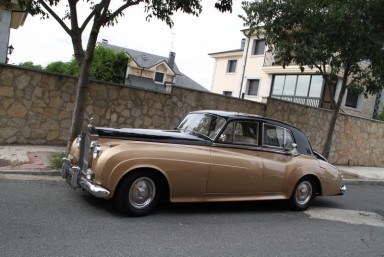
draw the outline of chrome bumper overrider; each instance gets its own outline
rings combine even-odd
[[[96,197],[103,198],[108,198],[110,194],[110,191],[101,186],[93,184],[92,183],[92,182],[85,177],[81,172],[81,171],[80,167],[76,166],[72,166],[71,161],[69,158],[64,158],[63,161],[63,165],[61,173],[62,177],[66,179],[67,183],[73,188],[75,189],[80,187],[91,194]]]
[[[347,189],[348,188],[344,185],[342,185],[340,189],[340,196],[341,194],[342,196]]]

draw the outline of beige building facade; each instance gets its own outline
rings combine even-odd
[[[265,40],[262,35],[254,35],[247,37],[247,30],[243,30],[244,37],[241,41],[240,48],[232,50],[212,53],[209,54],[215,61],[212,84],[211,85],[211,92],[258,102],[262,103],[266,103],[269,97],[305,105],[318,108],[330,109],[331,103],[329,96],[324,84],[322,76],[318,73],[316,69],[305,68],[303,73],[300,69],[298,65],[290,65],[283,68],[275,59],[273,53],[269,52]],[[347,92],[343,100],[341,112],[359,117],[370,118],[374,117],[374,111],[380,109],[382,99],[381,95],[369,95],[366,98],[363,94],[355,95],[351,92]],[[341,84],[341,80],[340,78],[334,93],[337,100]]]
[[[28,14],[22,10],[18,4],[17,0],[13,0],[8,3],[4,3],[0,4],[0,63],[8,63],[8,55],[12,54],[14,48],[9,42],[11,28],[16,30],[18,27],[23,25]]]

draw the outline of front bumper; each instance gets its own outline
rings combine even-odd
[[[85,174],[82,173],[80,167],[78,166],[72,166],[70,158],[64,158],[63,161],[63,166],[61,172],[62,177],[66,179],[67,183],[73,188],[75,189],[77,188],[81,188],[88,192],[94,196],[100,198],[108,198],[110,195],[110,191],[103,187],[99,185],[93,184],[92,181],[86,178]]]

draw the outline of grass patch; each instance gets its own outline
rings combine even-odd
[[[63,158],[66,157],[66,153],[62,152],[63,153],[56,153],[49,156],[49,159],[51,167],[55,169],[61,169],[63,164]]]

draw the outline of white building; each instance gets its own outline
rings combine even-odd
[[[261,35],[247,37],[247,30],[243,30],[245,38],[241,40],[240,48],[232,50],[212,53],[208,54],[215,59],[214,73],[211,90],[212,92],[229,96],[265,103],[269,97],[271,97],[319,108],[331,109],[331,102],[321,75],[314,69],[306,68],[302,73],[299,66],[294,64],[287,66],[284,68],[275,60],[273,54],[267,51],[265,40]],[[370,95],[366,99],[363,94],[356,95],[348,91],[343,101],[341,113],[346,113],[357,116],[368,118],[372,118],[375,110],[379,108],[383,100],[381,94],[374,96]],[[336,100],[340,87],[341,81],[340,79],[335,90]]]

